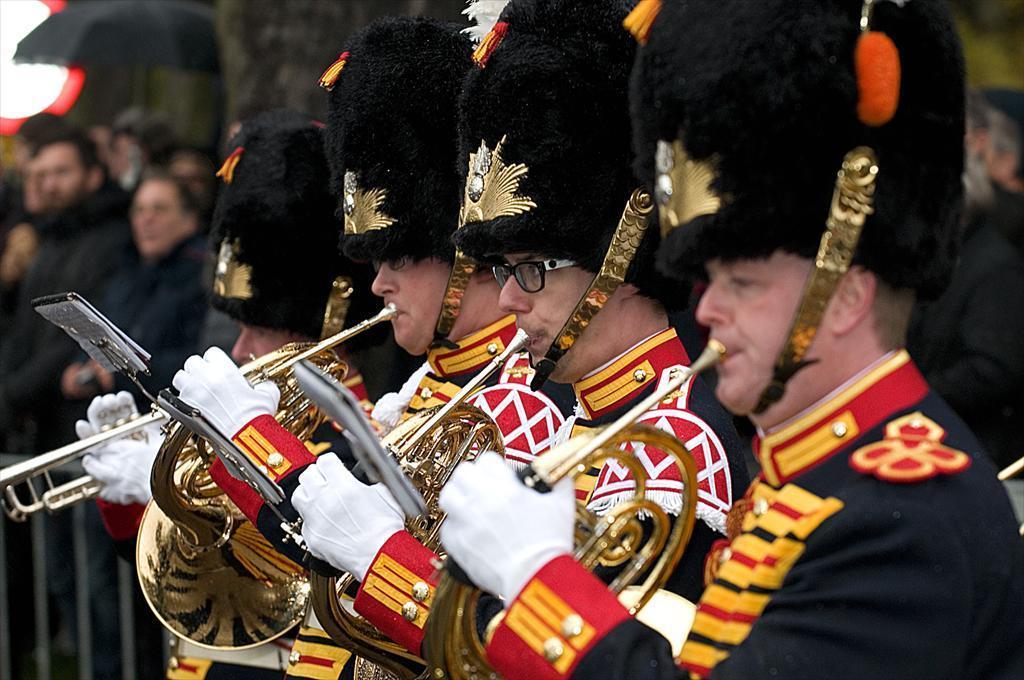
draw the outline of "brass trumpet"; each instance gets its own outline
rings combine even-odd
[[[501,354],[495,357],[479,372],[446,404],[418,413],[397,427],[384,438],[385,445],[394,452],[403,469],[423,496],[428,508],[428,516],[407,520],[406,529],[428,548],[438,549],[440,528],[445,516],[438,506],[439,495],[458,463],[486,450],[504,452],[501,431],[490,417],[478,408],[465,403],[492,374],[503,366],[510,356],[522,350],[527,340],[526,334],[521,330]],[[416,678],[422,671],[423,660],[387,639],[373,626],[347,608],[341,597],[355,582],[351,575],[336,578],[319,575],[314,572],[311,576],[312,606],[319,623],[334,640],[360,657],[402,678]]]
[[[657,428],[635,424],[636,420],[699,373],[723,360],[726,348],[712,339],[697,360],[613,423],[601,429],[579,435],[539,456],[531,465],[522,480],[530,488],[549,489],[562,480],[586,473],[594,464],[613,458],[631,471],[636,487],[632,497],[598,516],[578,505],[577,509],[574,558],[590,571],[599,566],[616,567],[618,572],[608,587],[631,613],[652,626],[660,629],[657,610],[685,610],[693,607],[682,598],[661,590],[681,558],[695,524],[697,499],[696,464],[680,440]],[[426,622],[425,651],[431,678],[463,680],[498,677],[486,660],[484,642],[479,639],[476,622],[477,603],[482,593],[479,589],[464,585],[445,572],[436,588],[430,616]],[[684,486],[684,502],[679,517],[673,521],[663,509],[645,496],[646,473],[640,462],[620,445],[631,442],[651,445],[671,456],[679,469]],[[645,541],[641,518],[651,518],[652,529]],[[501,619],[496,617],[488,628],[492,630]]]
[[[1006,467],[999,472],[997,478],[1001,481],[1007,481],[1024,472],[1024,457],[1022,457],[1017,460]],[[1019,528],[1019,532],[1020,536],[1024,537],[1024,523],[1022,523]]]
[[[244,649],[275,639],[293,627],[304,614],[310,588],[303,568],[277,552],[211,479],[207,471],[216,458],[209,445],[176,422],[170,426],[153,466],[151,481],[153,499],[143,515],[136,546],[136,570],[145,598],[157,618],[172,634],[204,647],[219,649]],[[242,366],[243,373],[252,383],[271,379],[280,387],[281,397],[276,419],[300,439],[306,440],[325,419],[300,391],[290,368],[305,358],[342,380],[348,368],[333,352],[333,348],[396,314],[394,307],[388,306],[375,316],[315,344],[303,343],[290,344]]]
[[[107,442],[136,434],[148,426],[165,422],[169,416],[156,406],[150,413],[133,418],[92,436],[69,444],[0,470],[0,503],[8,517],[15,521],[24,522],[31,515],[43,510],[53,513],[97,496],[103,485],[87,474],[59,485],[55,485],[51,477],[51,471],[79,460],[91,450]],[[26,502],[18,493],[18,486],[22,484],[30,499]],[[44,484],[44,491],[40,494],[36,482]]]

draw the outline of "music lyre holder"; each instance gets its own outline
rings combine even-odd
[[[408,518],[425,517],[428,511],[424,499],[406,475],[398,462],[382,443],[354,394],[345,386],[309,361],[302,361],[294,366],[294,374],[302,390],[320,410],[343,428],[342,433],[352,446],[353,453],[371,481],[384,484]]]
[[[183,401],[170,390],[165,388],[159,392],[157,399],[159,406],[167,412],[172,419],[178,422],[189,431],[208,442],[231,476],[246,484],[256,492],[279,520],[281,529],[297,546],[302,547],[301,520],[291,521],[282,513],[279,507],[287,498],[280,486],[271,478],[266,470],[255,463],[227,436],[222,432],[196,408]]]
[[[63,330],[94,360],[105,370],[125,375],[154,405],[157,400],[139,381],[138,374],[150,375],[151,355],[129,336],[115,325],[86,299],[74,291],[34,298],[30,303],[40,315]]]
[[[281,522],[282,529],[297,545],[302,546],[301,522],[290,522],[277,507],[287,498],[282,490],[270,477],[268,472],[259,468],[226,436],[218,430],[199,411],[180,399],[169,389],[162,390],[154,397],[138,380],[138,373],[150,375],[151,355],[82,296],[73,291],[32,299],[33,308],[46,319],[63,330],[94,360],[105,370],[122,374],[132,381],[147,398],[185,428],[209,442],[215,453],[232,476],[250,486],[264,501]]]

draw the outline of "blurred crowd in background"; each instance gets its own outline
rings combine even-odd
[[[93,395],[136,387],[91,362],[64,333],[34,312],[32,299],[71,290],[80,293],[154,356],[152,375],[142,380],[152,392],[166,386],[187,357],[214,344],[229,349],[237,331],[232,322],[206,305],[215,257],[205,239],[220,182],[215,176],[234,126],[228,126],[217,148],[193,149],[169,116],[134,106],[111,118],[82,126],[54,114],[37,114],[22,123],[2,160],[0,179],[0,454],[36,455],[75,440],[74,422],[83,416]],[[965,241],[953,283],[941,299],[917,309],[909,338],[909,350],[929,381],[982,439],[999,468],[1024,455],[1017,431],[1024,409],[1024,169],[1022,161],[1024,90],[1000,89],[969,92],[968,128],[965,135],[967,203],[963,219]],[[103,613],[104,588],[112,588],[113,551],[95,550],[90,555],[94,577],[94,638],[98,649],[117,636],[116,611]],[[395,386],[395,378],[403,373],[390,361],[361,364],[373,398]],[[96,677],[117,677],[117,655],[96,653],[94,659]],[[49,587],[70,622],[71,584],[58,578]],[[11,572],[12,610],[16,597],[27,594],[28,566]],[[68,544],[56,541],[50,561],[67,560]],[[105,536],[96,517],[90,515],[94,536]],[[137,617],[155,630],[153,618]],[[54,532],[69,531],[56,522]],[[322,59],[333,56],[322,46]],[[269,110],[282,102],[266,101]]]

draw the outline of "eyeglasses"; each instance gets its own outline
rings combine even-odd
[[[530,293],[540,292],[545,287],[545,272],[577,265],[574,261],[562,259],[550,259],[541,261],[524,261],[513,264],[493,265],[492,270],[499,287],[503,287],[512,275],[523,291]]]
[[[387,260],[372,260],[371,263],[375,273],[380,271],[381,267],[386,263],[391,271],[401,271],[410,262],[410,258],[406,256],[401,256]]]

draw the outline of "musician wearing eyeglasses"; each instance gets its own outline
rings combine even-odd
[[[456,267],[464,256],[489,265],[497,307],[530,335],[530,364],[520,370],[534,389],[553,384],[573,385],[577,403],[576,416],[560,430],[559,438],[602,423],[626,410],[690,358],[669,322],[665,306],[684,303],[686,294],[654,274],[652,257],[658,234],[643,219],[651,207],[642,194],[632,196],[625,83],[634,47],[620,36],[620,16],[610,2],[580,27],[568,28],[553,2],[511,4],[501,18],[507,27],[504,40],[482,40],[463,88],[460,153],[465,172],[456,240]],[[314,470],[306,473],[293,499],[305,519],[304,529],[311,552],[362,577],[354,608],[390,638],[419,653],[436,576],[436,554],[401,530],[401,514],[386,492]],[[727,451],[740,461],[738,440],[727,417],[703,384],[695,383],[650,415],[650,421],[690,443],[700,474],[699,542],[706,548],[723,533],[734,486],[745,487],[744,469],[731,464]],[[568,68],[561,31],[581,31],[602,41],[593,47],[603,57],[566,80],[591,83],[595,69],[616,75],[561,100],[547,113],[548,128],[506,104],[533,96],[544,68]],[[610,465],[583,476],[571,495],[597,511],[630,494],[631,478]],[[664,465],[665,456],[653,448],[637,452],[652,472],[649,497],[678,512],[683,481]],[[346,228],[346,251],[372,236],[382,237],[401,223],[371,230],[355,221],[366,216],[355,207]],[[701,553],[672,586],[695,600],[703,586]],[[377,187],[373,173],[352,165],[348,195],[356,199]],[[507,475],[529,463],[533,457],[510,455],[506,440],[506,464],[497,466]],[[525,43],[543,44],[545,58],[531,67]],[[359,53],[353,49],[334,91],[344,84]],[[533,75],[514,86],[501,75],[512,70]],[[587,169],[581,176],[566,189],[566,168]],[[584,298],[591,307],[586,318],[573,317],[573,310]],[[575,69],[591,55],[585,49],[572,63]],[[481,494],[491,487],[490,478],[477,479]],[[383,210],[373,218],[380,224],[394,217]],[[394,267],[382,266],[378,278],[395,275]],[[338,517],[357,518],[341,527]],[[373,518],[364,508],[382,508]]]
[[[976,438],[927,384],[902,346],[913,300],[940,293],[956,259],[963,156],[963,64],[949,10],[939,2],[833,2],[774,0],[755,4],[650,3],[627,20],[644,43],[633,76],[632,108],[638,173],[656,190],[660,222],[668,235],[658,254],[665,272],[683,280],[707,279],[696,317],[728,351],[718,370],[717,396],[733,413],[748,416],[758,429],[754,447],[763,471],[729,515],[727,538],[708,554],[708,584],[692,618],[675,617],[669,633],[688,635],[681,650],[632,616],[596,577],[573,559],[572,504],[507,478],[495,479],[485,495],[476,490],[484,460],[458,469],[440,499],[449,516],[442,532],[443,546],[473,580],[505,598],[505,617],[488,635],[488,658],[504,678],[652,679],[671,678],[1009,678],[1024,674],[1024,551],[1005,492]]]
[[[396,392],[379,399],[372,416],[383,434],[424,410],[448,403],[468,381],[506,350],[517,332],[515,317],[498,306],[499,289],[490,270],[459,254],[449,239],[459,225],[459,201],[464,184],[457,171],[456,104],[461,81],[472,66],[470,41],[453,26],[426,19],[381,19],[354,34],[320,81],[328,96],[326,143],[344,253],[354,260],[371,262],[376,270],[372,291],[398,312],[391,322],[397,344],[411,354],[426,354],[426,363]],[[325,454],[301,474],[291,501],[303,518],[302,533],[309,554],[365,583],[380,579],[374,567],[392,558],[406,566],[409,556],[435,555],[405,532],[405,516],[377,488],[358,481],[334,455]],[[524,466],[549,447],[573,408],[570,388],[552,384],[539,391],[530,388],[534,372],[526,355],[513,355],[469,401],[493,421],[501,433],[508,462]],[[269,412],[269,405],[260,406],[254,388],[223,391],[215,373],[195,362],[180,374],[181,399],[214,414],[253,404],[262,411],[247,410],[248,425],[275,445],[287,462],[294,447],[281,427],[255,414]],[[412,569],[419,577],[396,584],[396,589],[362,588],[355,597],[354,609],[398,640],[418,637],[428,608],[412,596],[420,577],[425,584],[435,569],[420,562]],[[400,611],[406,602],[421,612],[408,618]]]

